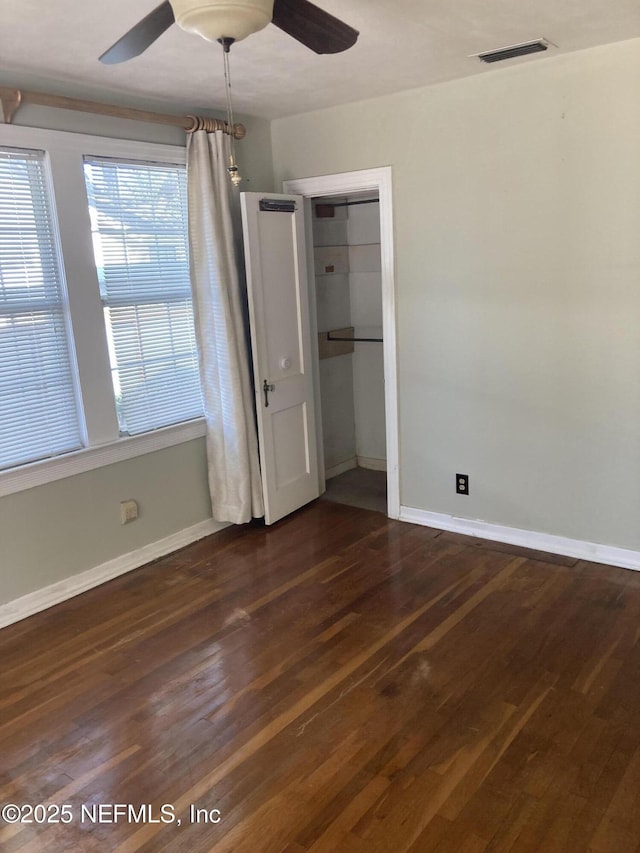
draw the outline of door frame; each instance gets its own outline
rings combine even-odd
[[[308,265],[309,272],[310,314],[313,335],[317,338],[317,323],[315,299],[315,281],[313,257],[313,240],[309,238],[311,234],[311,198],[340,195],[365,191],[377,192],[379,198],[380,216],[383,330],[383,357],[384,363],[387,466],[387,513],[389,517],[397,519],[400,513],[398,393],[396,314],[392,193],[392,167],[381,167],[371,169],[313,177],[287,180],[283,182],[283,192],[302,196],[305,200]],[[321,405],[319,379],[319,361],[317,348],[313,347],[314,384],[316,396],[316,405],[318,456],[322,463],[319,467],[321,491],[324,491],[324,462],[322,455]]]

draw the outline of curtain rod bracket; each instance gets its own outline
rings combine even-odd
[[[2,109],[5,124],[11,124],[14,116],[22,101],[22,94],[20,90],[1,87],[0,90],[0,99],[2,102]]]
[[[188,115],[186,118],[191,121],[191,126],[186,126],[184,130],[188,133],[192,133],[199,130],[203,130],[210,132],[221,130],[226,133],[230,134],[229,126],[227,122],[221,119],[211,118],[192,115]],[[233,128],[233,135],[235,139],[243,139],[246,135],[246,129],[244,125],[240,123],[234,123]]]

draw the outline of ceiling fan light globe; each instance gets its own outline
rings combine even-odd
[[[229,38],[238,41],[265,27],[272,20],[274,0],[212,0],[170,0],[177,24],[184,30],[197,34],[209,41],[216,41],[223,38]]]

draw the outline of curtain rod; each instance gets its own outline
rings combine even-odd
[[[29,103],[44,106],[92,113],[133,120],[182,127],[188,134],[197,130],[230,132],[227,122],[221,119],[189,115],[184,117],[119,106],[88,100],[78,99],[5,87],[0,87],[0,96],[5,124],[11,124],[15,113],[22,104]],[[237,122],[233,127],[235,140],[246,137],[246,127]]]

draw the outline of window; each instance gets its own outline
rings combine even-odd
[[[79,448],[81,444],[62,270],[59,256],[57,235],[48,190],[44,152],[1,148],[0,153],[0,470]]]
[[[186,219],[186,172],[184,147],[0,124],[0,496],[199,438],[205,434],[191,296]]]
[[[186,177],[184,168],[150,163],[118,162],[102,158],[85,157],[85,176],[90,207],[94,250],[108,336],[113,381],[121,433],[131,435],[201,416],[203,411],[194,328],[189,270],[186,204]]]

